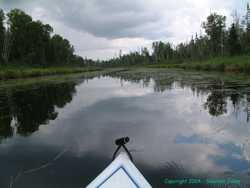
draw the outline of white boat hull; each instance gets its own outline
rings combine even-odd
[[[150,188],[152,187],[147,181],[144,177],[131,161],[128,156],[127,154],[122,152],[117,157],[107,168],[90,183],[87,187],[88,188],[140,188]]]

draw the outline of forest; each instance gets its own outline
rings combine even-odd
[[[74,48],[70,42],[66,39],[59,35],[53,33],[53,28],[48,24],[44,24],[40,21],[33,20],[31,16],[27,14],[23,11],[18,9],[14,9],[9,12],[5,14],[4,10],[0,10],[0,65],[18,65],[23,64],[35,66],[40,66],[44,67],[51,66],[64,65],[71,64],[82,65],[85,63],[90,63],[91,60],[84,59],[74,53]]]
[[[196,33],[189,42],[183,42],[177,45],[174,45],[169,42],[165,42],[159,41],[153,42],[152,47],[152,52],[148,49],[144,47],[138,51],[123,55],[120,53],[119,57],[113,58],[109,60],[104,62],[106,66],[107,65],[118,65],[122,64],[125,65],[150,64],[175,64],[187,62],[199,62],[204,61],[215,58],[225,58],[230,59],[234,56],[240,56],[249,55],[250,51],[250,6],[247,4],[246,14],[243,18],[239,17],[237,13],[233,17],[233,21],[229,28],[226,24],[226,16],[221,15],[217,13],[211,13],[207,18],[201,25],[204,32],[204,34],[200,33],[201,34]]]
[[[139,50],[123,55],[120,49],[119,56],[106,60],[95,60],[84,58],[75,54],[73,45],[68,40],[57,34],[54,34],[53,29],[49,24],[45,24],[40,21],[33,20],[31,16],[19,9],[14,9],[7,13],[0,9],[0,65],[2,68],[10,65],[16,67],[24,65],[46,68],[47,67],[60,67],[70,65],[75,65],[79,67],[84,66],[100,67],[129,66],[133,65],[142,66],[170,67],[185,68],[199,68],[203,67],[207,70],[211,69],[211,63],[216,64],[214,69],[219,70],[225,70],[225,65],[234,64],[237,62],[245,65],[236,65],[242,69],[250,69],[249,55],[250,53],[250,6],[247,5],[245,16],[242,18],[236,14],[233,17],[233,21],[230,26],[226,26],[226,17],[217,13],[211,13],[201,25],[203,32],[197,33],[187,42],[183,42],[179,44],[175,45],[169,42],[157,41],[153,42],[151,49],[143,47]]]

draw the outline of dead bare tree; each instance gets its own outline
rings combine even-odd
[[[11,32],[9,28],[7,28],[5,32],[4,41],[3,47],[3,51],[2,56],[5,64],[8,64],[10,52],[13,41],[13,38]]]

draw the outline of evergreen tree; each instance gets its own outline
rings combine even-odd
[[[242,51],[247,54],[250,54],[250,24],[248,24],[246,29],[244,33],[243,32],[242,41]]]
[[[29,35],[27,34],[28,30],[28,28],[27,26],[32,22],[32,18],[24,12],[18,9],[13,9],[7,14],[8,18],[8,23],[10,27],[11,37],[12,43],[10,51],[10,61],[22,61],[27,53],[27,51],[29,43]]]
[[[242,33],[240,37],[241,37],[242,51],[243,53],[248,54],[250,53],[250,7],[248,3],[247,6],[245,21],[244,19],[243,22],[244,24],[245,22],[245,29]]]
[[[233,23],[229,31],[228,43],[229,49],[229,54],[232,55],[239,55],[241,51],[241,46],[238,33],[237,30],[237,29],[234,23]]]
[[[8,20],[7,22],[9,27],[8,34],[8,40],[10,44],[10,56],[9,58],[10,62],[15,62],[28,64],[32,65],[36,65],[47,66],[51,64],[57,64],[55,65],[66,64],[72,62],[76,63],[80,63],[84,62],[83,59],[78,56],[74,55],[74,49],[70,42],[59,35],[52,36],[53,29],[49,24],[44,24],[40,21],[33,21],[32,18],[23,11],[18,9],[13,9],[7,14]],[[3,25],[4,15],[2,11],[0,11],[0,38],[1,41],[4,31],[4,27],[1,27]],[[0,43],[3,44],[3,42]]]
[[[0,9],[0,64],[1,64],[3,60],[3,56],[4,40],[5,31],[4,22],[5,16],[3,11],[4,10]]]
[[[207,17],[207,21],[203,23],[203,27],[209,38],[210,47],[211,53],[212,56],[221,55],[223,54],[224,40],[224,29],[226,25],[225,23],[226,21],[226,17],[221,15],[216,14],[218,13],[213,13]]]

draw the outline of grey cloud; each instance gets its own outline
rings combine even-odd
[[[97,37],[102,37],[110,39],[129,37],[136,37],[149,39],[153,39],[157,37],[162,37],[163,31],[156,28],[161,20],[161,13],[147,7],[147,2],[141,0],[137,1],[128,0],[126,1],[108,0],[102,1],[104,0],[83,1],[77,0],[72,1],[64,0],[60,0],[48,1],[44,0],[32,1],[22,1],[23,3],[13,0],[12,4],[6,1],[3,1],[3,5],[8,8],[16,6],[29,11],[35,8],[43,8],[48,16],[57,21],[62,22],[67,26],[82,32],[87,32]]]
[[[96,1],[86,2],[79,1],[73,4],[68,1],[64,1],[58,4],[55,11],[50,11],[50,15],[56,13],[56,15],[57,19],[63,21],[67,25],[78,30],[83,30],[95,36],[113,39],[117,38],[130,37],[134,37],[151,38],[153,30],[149,30],[145,31],[150,24],[157,24],[160,19],[160,14],[155,12],[151,12],[145,9],[141,3],[134,3],[130,1],[123,2],[115,0],[109,0],[105,1],[95,0]]]

